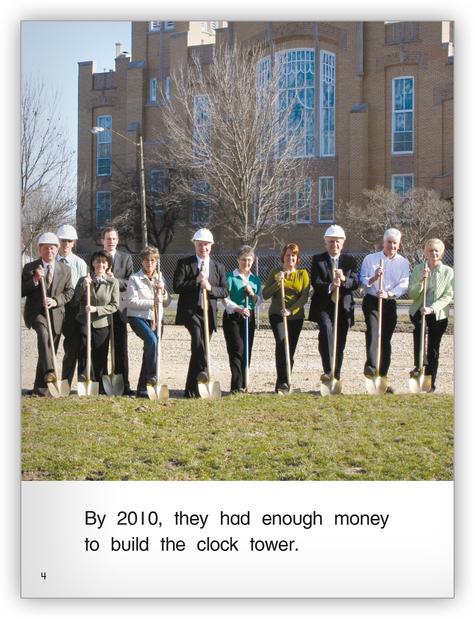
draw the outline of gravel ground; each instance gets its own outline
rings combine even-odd
[[[185,328],[166,325],[163,336],[161,382],[168,385],[171,397],[182,397],[190,353],[190,338]],[[293,386],[305,392],[314,392],[318,390],[319,378],[322,370],[318,349],[318,332],[313,329],[304,329],[301,334],[295,358],[293,377]],[[250,392],[272,392],[275,385],[274,339],[270,329],[256,331],[250,375]],[[364,332],[349,331],[342,371],[343,393],[365,393],[363,370],[365,355]],[[397,393],[408,393],[408,375],[413,366],[411,333],[395,333],[392,342],[392,361],[389,374],[391,384]],[[213,378],[219,381],[224,394],[230,389],[230,374],[223,332],[221,327],[211,340],[212,370]],[[445,334],[442,340],[437,385],[437,393],[453,393],[453,336]],[[23,327],[22,332],[22,389],[32,389],[37,357],[35,333]],[[129,329],[129,358],[131,387],[135,389],[139,375],[142,355],[142,341]],[[62,343],[57,358],[62,362]],[[75,391],[75,381],[72,386]]]

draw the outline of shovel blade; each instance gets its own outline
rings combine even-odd
[[[85,396],[95,396],[99,395],[99,383],[91,380],[82,381],[78,382],[77,386],[77,390],[78,396],[84,397]]]
[[[409,389],[411,393],[417,393],[426,392],[426,393],[430,391],[432,384],[432,375],[425,375],[422,371],[418,377],[410,377],[409,382]]]
[[[205,399],[208,398],[221,398],[221,392],[220,385],[218,381],[209,381],[207,382],[198,383],[198,390],[200,397]]]
[[[67,379],[62,379],[64,380],[52,382],[47,384],[50,395],[55,398],[68,396],[70,392],[70,387],[69,383]]]
[[[388,382],[387,377],[376,377],[372,378],[365,378],[366,386],[366,391],[371,395],[381,395],[385,393],[388,386]]]
[[[167,400],[169,397],[169,391],[167,385],[158,384],[154,386],[150,385],[147,385],[147,391],[148,397],[152,400]]]
[[[112,396],[119,396],[123,394],[124,390],[124,382],[122,374],[115,375],[114,373],[109,375],[103,375],[102,378],[104,389],[107,395]]]
[[[330,380],[321,381],[320,388],[320,392],[322,396],[337,395],[341,393],[342,389],[342,381],[334,378],[330,378]]]

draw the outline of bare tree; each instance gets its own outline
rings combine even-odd
[[[350,202],[345,205],[339,204],[337,210],[338,218],[345,223],[352,233],[363,245],[372,250],[380,246],[383,233],[387,228],[394,227],[400,230],[402,234],[402,241],[405,254],[416,259],[422,259],[424,245],[427,240],[434,237],[440,238],[450,247],[453,242],[453,206],[450,201],[441,199],[439,193],[432,189],[424,188],[416,188],[407,194],[402,196],[381,186],[378,186],[371,190],[362,191],[364,200],[360,202]]]
[[[208,51],[205,47],[193,54],[189,62],[179,67],[172,76],[172,98],[163,107],[163,133],[166,137],[164,145],[157,149],[156,158],[164,168],[170,170],[173,177],[169,192],[175,204],[180,204],[188,210],[193,206],[192,224],[207,224],[221,227],[242,241],[255,247],[262,236],[275,237],[290,224],[289,190],[298,178],[303,161],[301,154],[305,141],[301,117],[294,113],[294,100],[283,102],[279,95],[279,72],[274,70],[271,56],[260,47],[217,45],[211,62],[203,54]]]
[[[57,94],[50,97],[44,83],[27,81],[22,84],[21,103],[21,204],[22,238],[22,254],[31,249],[34,240],[42,231],[54,229],[58,224],[74,221],[75,198],[72,167],[74,152],[68,147],[68,140],[62,130]]]

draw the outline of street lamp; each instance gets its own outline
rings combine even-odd
[[[139,141],[137,142],[117,131],[111,128],[109,130],[119,136],[135,145],[137,152],[137,157],[139,168],[140,205],[141,207],[141,215],[142,247],[148,246],[147,221],[146,205],[145,182],[144,162],[143,147],[143,139],[141,135],[139,137]],[[106,128],[98,126],[91,127],[91,134],[97,134],[103,132]]]

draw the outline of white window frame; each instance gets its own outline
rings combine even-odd
[[[96,126],[104,128],[104,131],[98,132],[96,135],[96,176],[100,177],[111,176],[112,160],[112,115],[100,115],[96,117]],[[105,166],[106,171],[99,171],[100,169],[104,169]]]
[[[290,222],[291,212],[291,193],[290,189],[284,189],[279,196],[279,203],[278,208],[276,212],[276,220],[278,224],[287,224]]]
[[[96,191],[96,202],[95,209],[96,225],[96,229],[101,229],[105,228],[110,225],[111,220],[112,202],[112,195],[111,191]],[[100,222],[99,218],[100,206],[102,210],[107,209],[109,216],[105,218],[104,222]],[[108,199],[108,204],[99,204],[107,197]]]
[[[175,21],[165,21],[164,24],[164,30],[167,31],[171,31],[175,29]]]
[[[206,145],[211,143],[211,130],[212,128],[211,119],[208,111],[209,109],[210,96],[206,94],[201,94],[193,96],[193,151],[195,156],[199,158],[204,158],[204,155],[200,151],[201,143],[205,141]]]
[[[396,174],[392,175],[391,180],[391,191],[401,196],[405,196],[408,193],[413,190],[414,186],[414,173],[409,173],[407,174]],[[403,179],[403,193],[396,191],[395,187],[397,179]],[[406,190],[406,180],[410,178],[411,179],[410,188]]]
[[[296,222],[304,224],[311,223],[312,186],[311,179],[307,178],[297,182],[295,194],[296,198]]]
[[[165,210],[163,205],[157,204],[159,196],[163,196],[168,194],[168,170],[163,167],[150,170],[150,197],[153,210],[157,213],[161,213]]]
[[[150,86],[149,99],[150,103],[157,103],[158,99],[158,82],[157,78],[154,77],[150,79]]]
[[[166,76],[164,81],[165,83],[165,85],[164,90],[165,90],[164,94],[165,100],[169,101],[170,100],[171,92],[171,78],[170,76]]]
[[[201,21],[201,32],[203,32],[211,35],[215,35],[216,23],[218,22],[214,21]]]
[[[211,184],[206,181],[195,181],[193,189],[200,192],[200,197],[195,197],[192,202],[192,206],[191,219],[193,224],[202,225],[206,225],[210,222],[211,212],[211,200],[203,197],[203,194],[210,195],[211,193]],[[207,209],[207,217],[203,218],[198,216],[198,214],[203,212],[203,209]]]
[[[159,21],[150,21],[149,24],[149,32],[159,32],[161,29],[161,22]]]
[[[320,124],[320,157],[334,157],[336,153],[336,57],[334,53],[325,50],[321,50],[320,55]],[[333,87],[333,105],[329,105],[325,106],[324,96],[327,85],[329,88]],[[325,119],[329,120],[333,126],[333,130],[325,127]]]
[[[415,80],[414,76],[406,75],[408,76],[399,76],[392,79],[392,116],[391,139],[391,151],[393,155],[414,154],[414,129],[415,107]],[[412,108],[397,110],[395,109],[396,87],[396,82],[402,80],[412,80]],[[395,150],[395,137],[396,133],[411,133],[411,138],[412,146],[411,150]],[[409,131],[404,130],[403,132],[396,132],[396,115],[399,114],[408,115],[410,112],[411,116],[411,126]],[[403,123],[406,124],[406,119]]]
[[[335,178],[332,176],[323,176],[319,178],[319,190],[318,197],[319,195],[318,206],[318,223],[334,223],[334,214],[335,192]],[[331,200],[332,206],[332,218],[322,218],[321,213],[322,203],[328,201]],[[327,196],[323,198],[323,185],[328,183],[323,183],[323,181],[331,181],[331,199]]]
[[[315,111],[316,79],[316,61],[314,48],[300,47],[281,51],[276,53],[276,66],[278,71],[285,71],[286,79],[287,83],[283,88],[279,87],[279,102],[285,91],[287,102],[287,110],[290,102],[296,99],[302,105],[303,135],[303,147],[293,154],[291,158],[308,158],[315,157],[316,153],[315,134]],[[310,61],[313,65],[313,85],[308,85],[308,79],[304,76],[304,84],[297,85],[300,63],[306,64]],[[291,115],[287,118],[286,137],[286,145],[294,128],[288,126],[292,120]],[[303,101],[298,97],[303,89]],[[302,52],[306,57],[303,59],[298,57]],[[308,107],[308,100],[312,100],[312,106]],[[280,158],[280,153],[276,153],[276,157]],[[277,109],[275,114],[279,115],[279,109]],[[308,72],[304,71],[304,75],[306,76]]]

